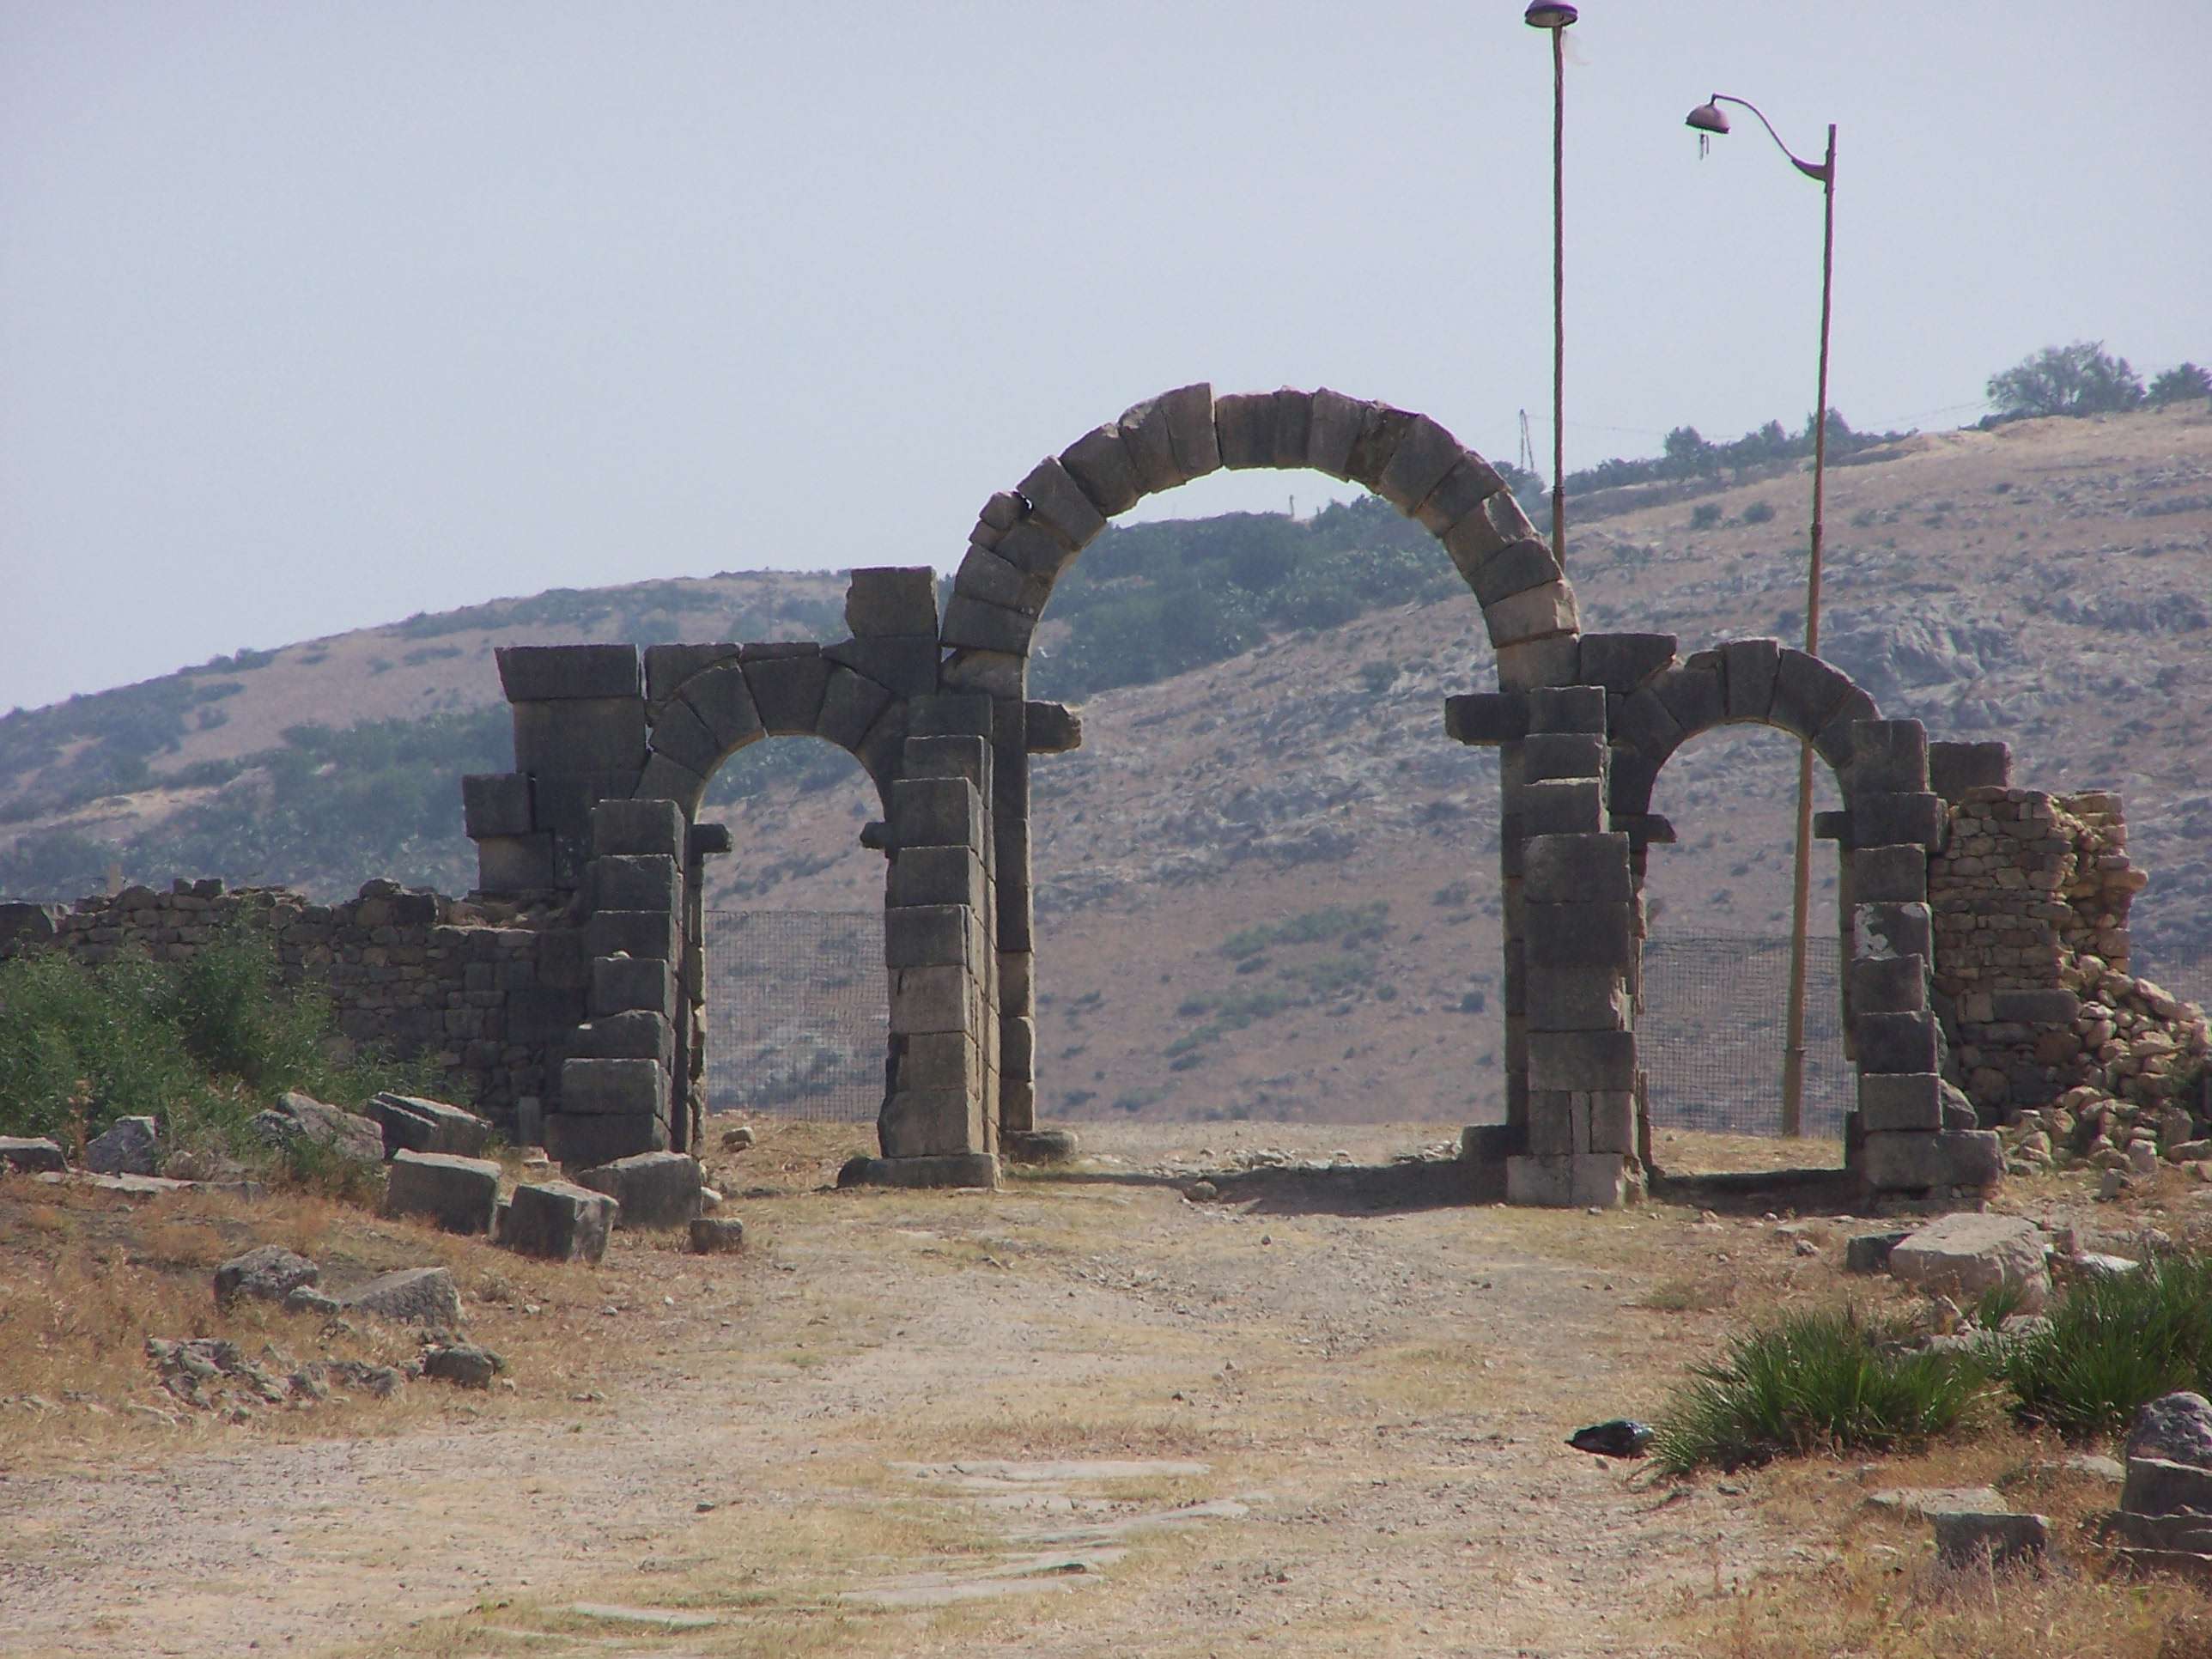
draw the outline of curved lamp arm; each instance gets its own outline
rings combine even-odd
[[[1828,165],[1807,162],[1790,151],[1764,112],[1749,100],[1731,95],[1714,94],[1705,105],[1692,112],[1686,124],[1702,131],[1728,131],[1726,118],[1716,106],[1723,102],[1735,104],[1750,111],[1757,117],[1785,156],[1802,175],[1824,182],[1831,182]]]

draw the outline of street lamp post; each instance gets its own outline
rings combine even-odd
[[[1818,382],[1804,650],[1809,655],[1818,655],[1822,568],[1825,453],[1830,347],[1837,127],[1827,125],[1826,159],[1815,165],[1790,152],[1764,113],[1747,100],[1717,94],[1690,113],[1685,124],[1703,134],[1725,134],[1730,130],[1727,117],[1718,106],[1725,101],[1751,111],[1798,172],[1823,184],[1824,227]],[[1783,1132],[1789,1137],[1803,1133],[1804,1012],[1813,795],[1813,747],[1807,740],[1801,744],[1794,869],[1791,948],[1783,1079]]]
[[[1553,399],[1554,475],[1552,501],[1553,553],[1562,572],[1565,568],[1565,495],[1564,484],[1563,387],[1564,351],[1563,201],[1564,31],[1578,19],[1577,7],[1555,0],[1535,0],[1527,7],[1523,21],[1530,27],[1548,31],[1552,36],[1554,76],[1553,185],[1554,231],[1554,373]]]

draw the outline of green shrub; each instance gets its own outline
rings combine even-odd
[[[136,952],[89,967],[50,951],[0,963],[0,1133],[52,1135],[78,1146],[123,1115],[150,1115],[161,1123],[169,1150],[259,1156],[266,1152],[246,1130],[250,1118],[278,1094],[296,1088],[336,1105],[356,1105],[381,1088],[420,1091],[429,1080],[425,1066],[396,1064],[374,1055],[339,1058],[330,1053],[331,1009],[320,994],[283,985],[276,951],[265,929],[238,923],[208,942],[184,963],[157,963]],[[312,1149],[295,1161],[315,1162]]]
[[[2142,1404],[2166,1392],[2212,1387],[2212,1260],[2161,1255],[2147,1259],[2134,1272],[2082,1280],[2067,1288],[2050,1311],[2050,1323],[2007,1345],[2001,1372],[2017,1396],[2016,1415],[2075,1437],[2122,1432]]]
[[[1723,518],[1723,509],[1719,504],[1708,501],[1697,506],[1693,510],[1691,520],[1691,528],[1694,530],[1708,529],[1719,526]]]
[[[1828,1449],[1885,1449],[1944,1434],[1960,1425],[1988,1388],[1982,1365],[1956,1352],[1886,1352],[1887,1330],[1862,1323],[1849,1310],[1789,1315],[1779,1324],[1738,1336],[1724,1363],[1697,1367],[1661,1419],[1651,1446],[1659,1468],[1677,1474],[1704,1467],[1731,1468],[1764,1463],[1777,1456]]]
[[[1764,501],[1753,501],[1746,506],[1741,516],[1746,524],[1756,525],[1771,521],[1776,515],[1776,509],[1771,503]]]

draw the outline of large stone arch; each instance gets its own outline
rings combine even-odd
[[[943,618],[945,690],[988,695],[993,784],[990,815],[1000,1005],[999,1109],[1003,1139],[1012,1148],[1036,1130],[1034,933],[1029,817],[1029,757],[1051,748],[1031,731],[1026,690],[1029,650],[1057,580],[1112,519],[1145,497],[1221,469],[1311,469],[1364,486],[1430,530],[1480,605],[1502,685],[1527,685],[1573,678],[1579,623],[1574,594],[1549,544],[1538,534],[1494,467],[1429,416],[1325,389],[1223,395],[1202,382],[1164,392],[1091,431],[987,501],[970,534]]]
[[[1574,595],[1549,545],[1537,532],[1493,466],[1431,417],[1324,389],[1215,396],[1208,384],[1182,386],[1134,405],[1036,465],[1012,489],[994,495],[981,513],[959,567],[943,623],[947,682],[1018,696],[1031,638],[1058,578],[1109,521],[1146,496],[1223,469],[1313,469],[1371,489],[1432,532],[1480,605],[1492,646],[1504,652],[1579,633]]]

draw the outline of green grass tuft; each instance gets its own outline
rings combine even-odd
[[[1885,1352],[1886,1330],[1864,1324],[1846,1311],[1799,1313],[1735,1339],[1723,1364],[1697,1367],[1660,1419],[1651,1449],[1660,1469],[1674,1474],[1708,1466],[1727,1469],[1763,1463],[1780,1455],[1840,1449],[1884,1449],[1947,1433],[1965,1420],[1988,1389],[1988,1377],[1980,1365],[1959,1353]]]
[[[2167,1255],[2150,1257],[2130,1273],[2083,1279],[2069,1286],[2051,1310],[2049,1324],[2025,1334],[2006,1347],[2002,1374],[2018,1398],[2017,1416],[2075,1437],[2124,1432],[2141,1404],[2167,1392],[2212,1387],[2212,1260]]]

